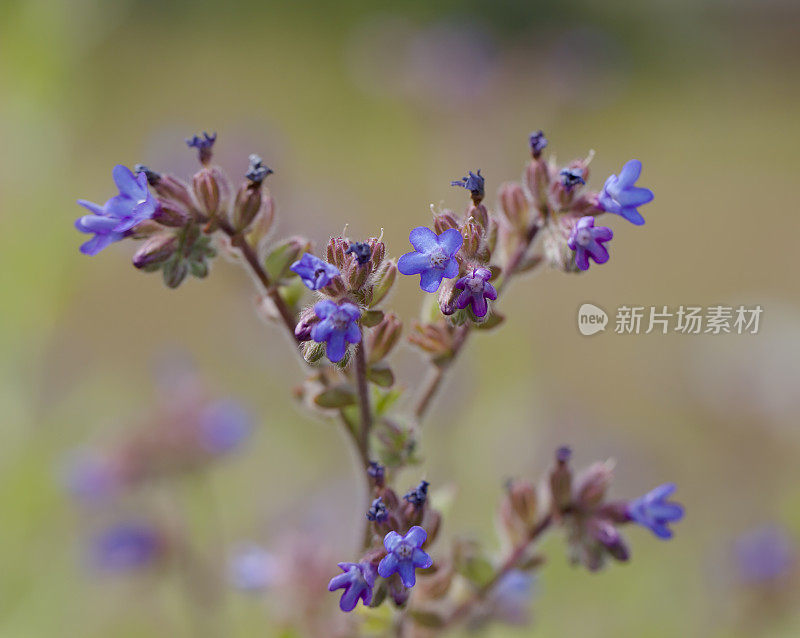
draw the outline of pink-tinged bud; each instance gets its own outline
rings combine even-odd
[[[572,501],[572,473],[569,467],[569,461],[571,454],[569,448],[563,447],[556,450],[556,464],[550,474],[550,487],[554,514],[558,515],[570,505]]]
[[[458,229],[459,223],[455,216],[449,210],[445,210],[434,216],[433,226],[436,233],[440,234],[446,230],[453,228]]]
[[[512,509],[515,514],[524,525],[529,528],[533,526],[536,520],[537,514],[537,494],[535,486],[528,481],[520,480],[511,480],[507,487],[507,498]]]
[[[412,330],[408,337],[408,341],[432,355],[433,362],[438,365],[442,365],[451,359],[453,355],[453,335],[450,329],[445,324],[432,324],[415,322],[412,326]]]
[[[474,221],[467,221],[461,230],[464,241],[460,252],[465,256],[474,258],[478,257],[481,250],[484,233],[483,227]]]
[[[308,308],[301,313],[299,320],[294,332],[297,341],[301,343],[311,340],[311,331],[313,327],[320,320],[312,308]]]
[[[194,211],[196,207],[188,185],[184,182],[176,177],[168,174],[162,174],[157,183],[153,185],[153,189],[156,193],[161,201],[171,201],[178,205],[183,209],[189,211]]]
[[[534,206],[541,214],[551,209],[549,198],[550,185],[554,180],[555,168],[543,159],[534,159],[527,165],[525,173],[525,184],[533,201]]]
[[[598,198],[599,194],[595,192],[583,193],[573,201],[569,212],[573,215],[578,216],[598,215],[606,212],[600,208],[598,204]]]
[[[376,327],[367,333],[367,341],[368,363],[374,364],[383,359],[390,353],[397,344],[400,338],[402,331],[402,323],[398,317],[392,313],[387,313]]]
[[[159,202],[159,206],[152,219],[162,225],[169,227],[183,227],[190,221],[191,217],[190,213],[179,204],[170,200]]]
[[[514,182],[507,182],[500,186],[499,196],[500,206],[506,219],[513,228],[521,230],[526,229],[529,223],[528,214],[529,203],[521,185]]]
[[[431,508],[426,508],[422,521],[422,526],[427,532],[427,537],[425,542],[422,546],[423,549],[426,549],[432,545],[436,540],[439,534],[441,528],[442,518],[441,513]]]
[[[250,225],[250,229],[247,235],[247,241],[260,255],[263,242],[267,237],[272,227],[275,215],[275,205],[274,200],[268,192],[264,192],[260,209]]]
[[[131,238],[136,239],[145,239],[155,234],[158,234],[164,231],[164,227],[160,224],[150,219],[147,219],[136,225],[132,230]]]
[[[489,214],[485,205],[481,204],[476,205],[472,204],[467,210],[465,216],[466,219],[472,219],[480,225],[484,230],[488,228],[489,222]]]
[[[220,186],[214,174],[210,168],[203,168],[193,176],[193,191],[199,207],[203,214],[209,217],[216,215],[220,206]]]
[[[595,463],[579,474],[575,482],[575,497],[576,505],[584,510],[592,510],[602,503],[613,478],[613,471],[614,463],[610,461]]]
[[[239,189],[236,196],[231,217],[231,224],[236,232],[242,232],[246,231],[255,218],[262,206],[263,196],[261,185],[248,181],[243,184]]]
[[[610,521],[596,517],[592,517],[587,524],[587,532],[590,537],[604,547],[612,557],[619,561],[627,561],[630,555],[629,550],[624,541],[621,535],[614,525]]]
[[[172,256],[176,251],[178,244],[178,239],[176,235],[172,233],[163,233],[147,238],[133,256],[133,265],[138,269],[147,269],[150,267],[157,267]]]

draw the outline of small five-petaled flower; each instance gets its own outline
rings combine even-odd
[[[388,578],[397,572],[404,586],[410,588],[414,586],[416,582],[415,570],[429,568],[433,562],[431,557],[421,549],[427,538],[427,532],[420,526],[414,526],[403,536],[394,531],[389,532],[384,539],[384,547],[388,553],[381,561],[378,566],[378,572],[381,577]]]
[[[578,268],[585,271],[589,268],[589,256],[598,264],[602,264],[608,261],[609,253],[603,243],[613,238],[613,231],[608,227],[594,227],[594,216],[585,216],[578,221],[568,241],[569,248],[575,251],[575,262]]]
[[[680,504],[668,501],[668,497],[676,490],[676,484],[668,483],[655,488],[646,494],[630,502],[627,508],[628,517],[635,522],[649,529],[659,538],[668,539],[672,537],[672,532],[667,523],[680,521],[684,514],[684,509]]]
[[[314,312],[321,321],[313,326],[310,337],[317,343],[326,343],[326,354],[329,360],[333,363],[340,361],[343,357],[347,348],[347,343],[355,344],[361,342],[361,333],[358,323],[361,313],[357,306],[348,302],[337,304],[330,300],[324,300],[317,303],[314,307]]]
[[[340,276],[340,271],[333,265],[317,257],[310,253],[304,253],[301,258],[290,266],[290,270],[299,275],[304,284],[312,291],[318,290],[326,286],[336,277]]]
[[[488,282],[492,275],[490,269],[480,267],[474,269],[467,275],[459,279],[455,284],[455,288],[462,291],[456,301],[456,305],[459,309],[463,309],[470,305],[474,315],[479,318],[485,317],[488,310],[488,305],[487,300],[497,300],[497,292],[493,285]]]
[[[356,563],[342,562],[337,565],[344,573],[337,575],[330,581],[328,588],[331,592],[341,588],[345,590],[340,600],[340,609],[345,612],[351,612],[356,606],[360,598],[365,606],[371,605],[373,589],[376,577],[374,565],[367,563]]]
[[[421,289],[427,292],[437,292],[443,278],[452,279],[458,275],[459,265],[455,257],[463,243],[463,237],[457,229],[448,229],[437,236],[433,231],[425,227],[417,227],[409,234],[409,239],[415,250],[400,257],[397,263],[398,270],[405,275],[421,275],[420,282]]]
[[[646,222],[636,208],[653,200],[654,196],[653,192],[646,188],[636,187],[635,183],[641,174],[642,165],[639,160],[630,160],[623,167],[619,175],[612,175],[608,177],[600,194],[598,202],[600,208],[607,212],[619,215],[636,225],[642,225]]]

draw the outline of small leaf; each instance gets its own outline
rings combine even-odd
[[[381,387],[388,388],[392,386],[395,380],[393,371],[391,369],[386,363],[381,362],[369,367],[367,371],[367,376],[368,380]]]
[[[357,399],[356,394],[349,385],[339,385],[328,389],[317,395],[314,399],[315,404],[324,408],[341,408],[355,404]]]
[[[367,327],[373,327],[379,324],[383,318],[384,314],[382,310],[370,310],[365,312],[362,316],[361,320],[362,326]]]
[[[484,319],[484,320],[479,323],[474,324],[476,328],[482,330],[490,330],[497,327],[503,323],[505,319],[504,315],[493,312]]]
[[[402,391],[398,389],[384,391],[376,388],[374,403],[376,415],[380,416],[384,415],[388,412],[401,396]]]
[[[428,628],[439,629],[445,627],[445,620],[440,613],[418,609],[410,609],[408,613],[416,624]]]
[[[310,251],[310,243],[306,239],[299,237],[290,237],[272,247],[265,258],[264,265],[266,271],[274,282],[279,282],[293,275],[289,268],[303,253]]]

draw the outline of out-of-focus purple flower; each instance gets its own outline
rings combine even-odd
[[[579,168],[572,167],[562,169],[559,174],[561,178],[561,182],[567,190],[570,190],[577,185],[585,185],[583,170]]]
[[[491,591],[488,600],[493,617],[508,624],[517,625],[527,624],[529,617],[529,609],[533,592],[534,578],[532,574],[517,570],[511,570],[500,579]]]
[[[341,360],[345,353],[348,343],[359,343],[361,339],[361,332],[357,323],[361,314],[358,308],[352,303],[344,302],[339,305],[330,300],[324,300],[317,303],[314,307],[314,312],[321,321],[312,327],[311,338],[318,343],[326,342],[326,355],[331,362],[335,363]]]
[[[411,231],[409,238],[411,243],[415,250],[400,257],[397,263],[398,270],[405,275],[421,274],[420,285],[421,289],[427,292],[435,292],[439,287],[443,278],[452,279],[458,275],[459,266],[455,256],[463,244],[463,237],[457,229],[448,229],[438,235],[428,228],[424,227],[418,227]]]
[[[242,547],[236,550],[229,562],[228,571],[230,582],[235,588],[245,591],[261,591],[276,583],[280,570],[278,560],[270,553],[258,545],[253,544]]]
[[[72,454],[67,460],[63,468],[61,477],[64,485],[73,497],[82,502],[89,504],[99,503],[107,500],[116,493],[119,487],[120,479],[114,463],[108,456],[91,450],[82,450]]]
[[[469,191],[474,199],[482,200],[485,194],[485,179],[481,174],[480,168],[476,173],[469,171],[468,175],[458,180],[451,181],[451,185],[464,188]]]
[[[531,152],[534,158],[538,158],[549,143],[541,129],[530,134],[529,139],[529,144]]]
[[[245,440],[252,430],[253,422],[251,414],[240,404],[233,400],[226,399],[213,402],[204,407],[199,417],[200,444],[208,452],[214,454],[223,454],[233,450]]]
[[[404,500],[418,508],[423,506],[427,502],[429,483],[428,481],[422,480],[417,487],[411,490],[404,495]]]
[[[372,501],[372,503],[366,515],[368,520],[379,523],[385,521],[389,517],[388,511],[382,497],[378,497]]]
[[[143,523],[121,523],[107,529],[94,538],[91,547],[91,564],[99,570],[113,572],[125,571],[145,567],[153,563],[162,549],[162,539],[156,530],[150,525]]]
[[[310,253],[304,253],[301,258],[290,266],[290,270],[298,274],[305,285],[310,289],[314,291],[318,290],[328,285],[334,277],[340,277],[340,271],[333,265],[317,257]]]
[[[88,255],[95,255],[110,244],[124,238],[132,228],[143,221],[152,218],[158,207],[157,199],[149,192],[147,176],[144,172],[135,175],[124,165],[116,165],[111,173],[120,193],[108,200],[102,207],[86,200],[78,200],[78,204],[88,209],[92,214],[81,217],[75,223],[76,229],[84,233],[96,235],[80,247],[81,252]]]
[[[475,316],[479,318],[486,316],[488,309],[488,305],[487,300],[497,300],[497,292],[493,285],[488,282],[492,275],[490,270],[482,267],[473,269],[471,273],[459,279],[455,284],[455,288],[462,291],[456,301],[456,305],[459,309],[463,309],[470,305]]]
[[[359,265],[364,265],[368,263],[372,256],[372,248],[367,242],[352,242],[344,253],[346,254],[353,254],[356,260]]]
[[[345,590],[340,600],[339,606],[342,611],[349,612],[355,608],[360,598],[365,606],[371,605],[374,582],[376,577],[374,565],[367,563],[354,563],[342,562],[337,565],[344,573],[338,575],[331,579],[328,588],[331,592],[341,588]]]
[[[589,268],[589,256],[598,264],[602,264],[608,261],[609,253],[603,243],[614,238],[611,228],[594,226],[595,221],[593,216],[585,216],[580,219],[574,228],[568,242],[569,248],[575,251],[575,263],[578,268],[585,271]]]
[[[388,554],[379,562],[378,573],[385,578],[390,578],[394,573],[398,573],[404,586],[410,588],[414,586],[416,582],[415,570],[429,568],[433,563],[432,558],[421,549],[427,538],[427,533],[422,527],[414,526],[403,536],[394,531],[389,532],[384,539],[384,546]]]
[[[629,502],[627,506],[627,515],[633,521],[649,529],[658,537],[662,539],[670,539],[673,534],[667,523],[680,521],[684,515],[684,508],[679,504],[666,500],[676,489],[676,484],[668,483],[657,487],[641,497]]]
[[[205,165],[209,162],[212,156],[212,149],[217,137],[216,133],[210,135],[204,131],[202,135],[195,135],[185,140],[188,147],[197,149],[200,162]]]
[[[367,473],[373,480],[377,486],[383,486],[385,479],[385,467],[379,463],[375,461],[370,461],[367,469]]]
[[[607,212],[619,215],[636,225],[642,225],[646,222],[636,208],[655,199],[652,190],[634,186],[641,173],[642,165],[639,160],[630,160],[623,167],[619,175],[612,175],[608,177],[599,196],[598,204],[601,209]]]
[[[739,578],[743,583],[756,585],[763,584],[780,579],[790,573],[795,564],[796,558],[795,548],[791,539],[784,529],[775,525],[766,525],[744,534],[737,539],[735,546],[735,554]]]

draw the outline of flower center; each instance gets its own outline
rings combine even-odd
[[[592,236],[591,232],[587,229],[582,229],[577,232],[576,237],[576,242],[580,245],[584,247],[588,246],[592,240]]]
[[[484,289],[484,282],[481,278],[477,277],[472,277],[467,279],[466,284],[467,287],[471,293],[476,294],[482,293]]]
[[[411,545],[402,541],[397,547],[394,552],[398,558],[402,560],[409,559],[412,557],[415,548]]]
[[[429,255],[429,262],[431,267],[438,268],[442,268],[447,260],[448,258],[446,254],[442,248],[436,247]]]
[[[336,311],[331,318],[335,331],[345,331],[350,321],[349,316],[345,312],[341,311]]]

